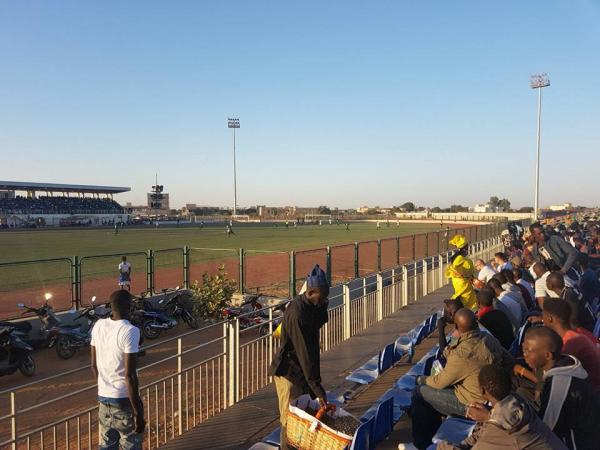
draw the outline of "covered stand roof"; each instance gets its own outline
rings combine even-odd
[[[101,186],[89,185],[64,184],[52,183],[17,182],[10,181],[0,181],[0,190],[31,191],[62,192],[88,193],[109,194],[116,194],[131,191],[130,187]]]

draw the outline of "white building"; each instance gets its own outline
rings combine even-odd
[[[567,202],[567,203],[562,204],[558,205],[551,205],[549,206],[549,210],[554,211],[564,211],[572,209],[573,206],[572,203]]]

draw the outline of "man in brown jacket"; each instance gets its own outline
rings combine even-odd
[[[490,411],[482,403],[476,403],[470,406],[467,411],[467,416],[479,422],[473,433],[459,444],[453,444],[443,441],[437,444],[437,450],[451,450],[464,449],[485,450],[508,449],[547,450],[567,450],[566,446],[539,418],[531,405],[520,397],[511,394],[511,377],[509,372],[499,366],[487,365],[480,370],[478,378],[484,398],[491,403],[492,407]]]
[[[417,381],[418,385],[414,392],[411,409],[412,423],[412,433],[415,446],[420,449],[425,449],[431,444],[431,440],[442,420],[442,416],[453,414],[465,416],[467,405],[477,402],[485,402],[478,379],[480,368],[493,363],[512,371],[513,359],[497,340],[492,336],[479,330],[475,314],[471,310],[461,309],[454,315],[454,322],[459,336],[455,344],[451,344],[443,351],[447,362],[443,370],[435,376],[418,377]]]

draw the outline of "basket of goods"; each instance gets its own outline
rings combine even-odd
[[[318,400],[313,400],[306,394],[297,399],[291,404],[288,412],[286,430],[287,444],[300,450],[344,450],[351,445],[354,434],[360,423],[354,416],[344,410],[332,404],[321,406]]]

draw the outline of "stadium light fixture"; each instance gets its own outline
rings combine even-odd
[[[541,89],[550,86],[550,81],[547,73],[542,73],[533,75],[530,78],[530,88],[538,90],[538,101],[537,124],[536,154],[535,184],[534,213],[534,218],[536,221],[539,217],[539,175],[541,131]]]
[[[235,134],[235,130],[240,127],[240,122],[239,118],[228,118],[228,128],[233,129],[233,165],[234,187],[234,199],[233,212],[233,216],[237,216],[237,188],[236,165],[236,157]]]

